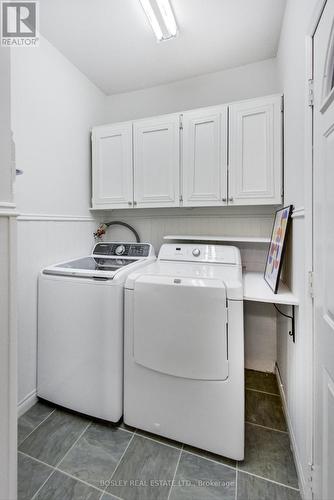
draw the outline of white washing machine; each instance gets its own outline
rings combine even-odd
[[[157,261],[130,274],[125,284],[124,410],[124,420],[127,424],[228,457],[238,460],[244,459],[244,341],[242,269],[239,249],[231,246],[179,244],[167,244],[162,246]]]
[[[44,269],[39,276],[38,307],[38,374],[37,393],[39,397],[73,410],[116,423],[121,417],[123,412],[123,326],[124,282],[131,271],[138,270],[148,263],[155,260],[154,251],[151,245],[134,243],[97,243],[90,256],[55,265]]]

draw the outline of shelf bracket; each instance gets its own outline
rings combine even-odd
[[[276,304],[273,304],[275,308],[281,315],[290,319],[291,321],[291,329],[289,332],[289,336],[291,336],[294,344],[295,342],[295,305],[292,305],[292,314],[291,316],[284,313],[278,308]]]

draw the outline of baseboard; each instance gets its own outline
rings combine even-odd
[[[18,408],[17,412],[18,414],[18,418],[28,411],[38,400],[36,390],[34,390],[30,393],[18,403]]]
[[[275,370],[276,366],[274,361],[270,361],[249,359],[245,359],[245,367],[246,369],[258,371],[263,372],[275,373]]]
[[[276,376],[281,397],[283,405],[283,409],[285,416],[291,441],[293,454],[298,477],[299,483],[300,493],[303,500],[307,500],[312,498],[312,494],[305,477],[301,461],[299,456],[294,433],[289,413],[283,384],[280,375],[279,370],[276,364],[275,370]]]

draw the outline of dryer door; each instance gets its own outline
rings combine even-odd
[[[225,380],[228,376],[228,355],[226,290],[223,282],[209,279],[162,276],[143,276],[136,281],[134,291],[134,337],[133,354],[136,362],[152,370],[179,377],[202,380]]]

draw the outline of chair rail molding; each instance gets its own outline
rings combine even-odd
[[[96,222],[96,219],[90,216],[72,215],[50,214],[39,214],[23,213],[19,213],[17,219],[19,221],[50,221],[73,222]]]
[[[0,209],[14,209],[16,208],[16,204],[11,202],[4,201],[0,201]]]
[[[303,207],[298,207],[293,209],[292,216],[290,216],[294,219],[295,218],[304,218],[305,216],[305,208]]]

